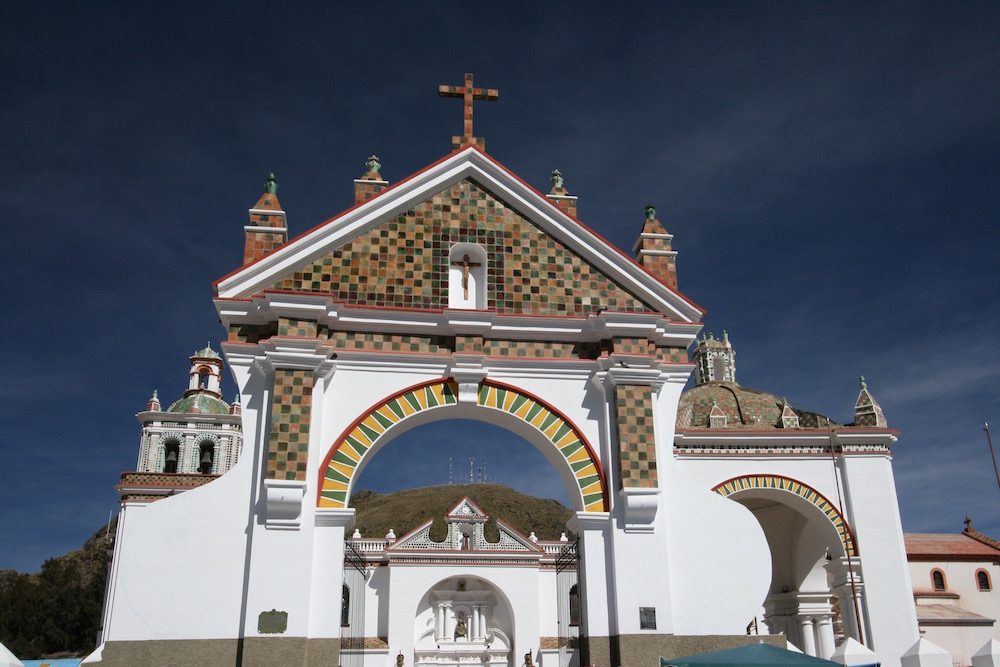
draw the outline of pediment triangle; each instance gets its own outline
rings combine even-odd
[[[506,542],[509,546],[512,541],[521,546],[524,550],[541,552],[545,551],[538,544],[533,542],[502,519],[498,518],[497,525],[501,536],[500,541],[502,543]]]
[[[433,523],[433,519],[428,519],[386,548],[387,551],[392,550],[402,550],[410,548],[422,546],[426,548],[431,542],[429,535],[431,527]]]
[[[359,306],[440,309],[449,307],[448,295],[457,287],[449,279],[452,248],[465,243],[484,249],[487,297],[475,308],[515,314],[584,316],[595,310],[660,313],[678,321],[700,321],[700,309],[479,150],[466,147],[293,240],[268,255],[218,281],[215,286],[221,298],[245,298],[269,290],[326,295],[338,302]]]
[[[446,520],[450,522],[459,521],[471,521],[482,522],[488,520],[488,515],[468,497],[464,497],[460,502],[447,513]]]

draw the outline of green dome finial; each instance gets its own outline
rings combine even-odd
[[[645,213],[647,220],[653,221],[656,217],[656,211],[654,205],[647,205],[645,208]]]
[[[557,190],[561,190],[563,187],[563,183],[564,181],[561,173],[558,169],[554,169],[551,173],[550,180],[554,189]]]
[[[270,173],[267,180],[265,184],[265,192],[268,194],[276,194],[278,187],[276,181],[274,173]]]
[[[155,388],[153,391],[152,397],[154,400],[158,400],[158,392]]]
[[[867,389],[866,382],[864,376],[862,375],[863,376],[859,376],[860,386],[861,390],[863,391]]]

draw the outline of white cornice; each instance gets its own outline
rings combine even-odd
[[[225,298],[245,298],[264,290],[299,268],[462,180],[471,179],[480,183],[501,200],[570,248],[633,294],[672,319],[691,322],[699,320],[703,314],[698,307],[667,287],[608,243],[567,215],[544,196],[532,189],[482,152],[470,147],[453,154],[434,165],[293,240],[276,251],[222,279],[216,285],[218,296]]]
[[[465,310],[395,309],[381,309],[351,306],[335,301],[329,295],[265,292],[248,299],[215,299],[215,304],[224,327],[233,324],[263,324],[281,317],[306,319],[335,330],[424,335],[479,335],[500,339],[567,341],[596,341],[614,337],[646,338],[658,345],[687,349],[703,326],[700,322],[693,323],[672,321],[657,313],[644,313],[605,311],[583,317],[506,315],[492,311]]]
[[[251,214],[276,215],[285,215],[285,211],[280,209],[275,210],[273,209],[261,209],[251,208],[247,211]]]

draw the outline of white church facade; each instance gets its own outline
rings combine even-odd
[[[249,214],[243,267],[217,281],[215,305],[228,335],[221,348],[238,386],[243,450],[233,468],[212,482],[168,498],[126,497],[119,520],[99,648],[88,662],[110,665],[458,665],[654,665],[656,660],[762,640],[828,658],[841,635],[872,648],[883,665],[894,665],[919,638],[889,454],[897,437],[864,385],[858,398],[855,425],[838,425],[735,383],[735,356],[727,339],[700,338],[702,310],[678,291],[673,240],[648,206],[633,260],[576,219],[576,201],[554,172],[550,194],[540,194],[489,155],[471,129],[472,78],[465,83],[467,129],[446,157],[392,186],[383,179],[374,157],[355,186],[355,206],[291,241],[273,178]],[[419,424],[467,418],[500,426],[538,447],[562,479],[573,503],[568,544],[539,543],[506,526],[497,544],[481,539],[482,510],[463,502],[446,517],[450,542],[433,544],[421,528],[397,539],[354,535],[350,495],[361,472],[389,441]],[[697,368],[698,386],[684,394],[684,385]]]

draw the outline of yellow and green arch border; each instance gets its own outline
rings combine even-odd
[[[748,491],[760,489],[772,489],[792,493],[804,499],[821,510],[831,522],[837,531],[847,554],[851,557],[857,556],[853,535],[841,512],[826,498],[820,493],[806,484],[793,479],[776,475],[761,474],[736,477],[717,485],[713,490],[725,497],[744,491]]]
[[[412,386],[380,402],[364,413],[342,433],[331,448],[320,467],[321,475],[317,506],[327,508],[346,508],[349,490],[362,460],[368,451],[397,425],[423,411],[444,409],[458,404],[458,387],[453,379],[443,378]],[[526,423],[537,431],[560,452],[573,472],[583,500],[584,510],[594,512],[605,512],[609,510],[606,481],[599,459],[583,434],[569,419],[541,399],[521,389],[486,379],[479,386],[477,406],[502,411]]]

